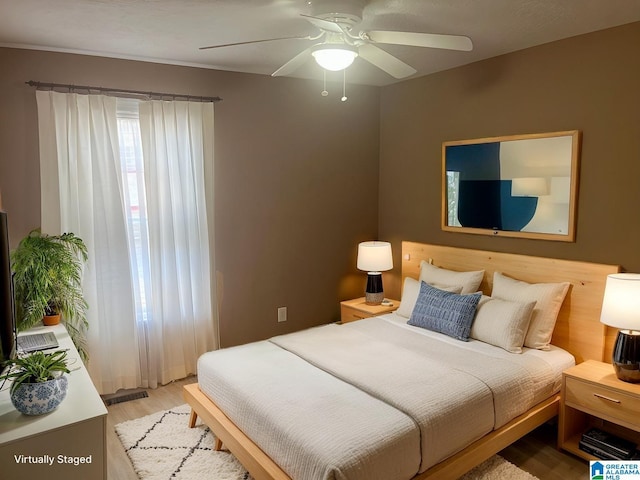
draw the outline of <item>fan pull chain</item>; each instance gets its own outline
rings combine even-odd
[[[343,95],[341,99],[342,102],[344,102],[347,100],[346,91],[346,67],[343,71]]]
[[[326,69],[323,69],[323,89],[321,93],[322,96],[325,97],[328,95],[328,91],[326,89]]]

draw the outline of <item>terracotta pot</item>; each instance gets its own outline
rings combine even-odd
[[[57,314],[58,315],[44,316],[43,319],[43,324],[47,326],[51,326],[59,324],[61,315]]]

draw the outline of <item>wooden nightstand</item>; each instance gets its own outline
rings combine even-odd
[[[366,305],[364,296],[356,299],[341,301],[341,322],[346,323],[380,315],[394,311],[399,307],[400,303],[398,300],[386,299],[393,304],[389,306],[381,305]]]
[[[625,383],[617,378],[611,364],[589,360],[563,372],[557,446],[587,460],[593,460],[597,458],[577,448],[582,434],[592,426],[639,444],[640,440],[640,384]]]

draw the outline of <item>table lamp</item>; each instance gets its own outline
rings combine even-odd
[[[607,276],[601,315],[601,323],[620,329],[614,346],[612,362],[617,376],[620,380],[632,383],[640,383],[640,274],[630,273],[620,273]]]
[[[384,296],[382,278],[382,271],[393,269],[393,263],[391,246],[390,242],[371,241],[360,243],[358,247],[357,266],[359,270],[367,271],[368,275],[365,293],[365,303],[371,305],[379,305],[384,300]]]

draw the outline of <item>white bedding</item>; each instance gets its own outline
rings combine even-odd
[[[561,384],[563,371],[575,365],[575,358],[565,350],[550,344],[550,349],[546,351],[523,347],[523,354],[514,354],[529,357],[535,357],[545,362],[552,371],[552,376],[554,380],[552,384],[543,379],[537,388],[535,395],[536,401],[534,405],[547,398],[554,393],[559,392]],[[408,329],[419,335],[431,336],[459,348],[466,348],[499,358],[512,359],[515,355],[505,351],[501,348],[496,347],[477,340],[471,339],[467,342],[462,342],[434,332],[407,324],[407,318],[397,315],[395,312],[377,317],[383,319],[400,327]]]
[[[525,411],[557,390],[561,370],[574,361],[569,354],[559,349],[543,352],[528,350],[519,356],[478,341],[462,342],[405,324],[407,319],[391,314],[342,325],[327,325],[253,344],[207,353],[198,362],[199,387],[257,444],[294,479],[342,479],[393,480],[408,479],[432,466]]]

